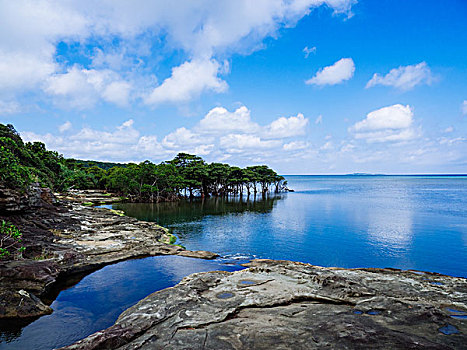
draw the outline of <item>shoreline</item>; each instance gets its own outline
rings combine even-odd
[[[172,235],[164,228],[154,223],[149,223],[125,216],[107,209],[83,206],[81,201],[72,201],[68,197],[55,205],[44,203],[29,213],[21,213],[8,217],[19,226],[24,233],[24,240],[29,254],[36,250],[37,256],[20,260],[6,260],[0,262],[0,320],[20,321],[28,323],[43,315],[50,314],[52,310],[48,304],[52,301],[50,295],[58,294],[55,288],[62,284],[67,286],[67,280],[75,279],[79,274],[85,276],[99,268],[126,260],[161,255],[174,255],[204,259],[215,259],[217,254],[205,251],[192,251],[170,244]]]
[[[122,313],[113,326],[93,334],[63,349],[149,349],[153,348],[190,349],[316,349],[326,347],[404,349],[408,348],[455,349],[465,346],[467,339],[467,280],[461,278],[390,269],[360,269],[326,268],[296,262],[258,259],[244,265],[247,269],[234,272],[216,271],[189,275],[174,287],[155,292]]]
[[[279,347],[293,348],[333,346],[344,344],[350,347],[381,347],[402,348],[416,344],[436,348],[457,347],[466,342],[467,326],[464,320],[467,315],[467,279],[430,272],[397,269],[320,267],[298,262],[256,259],[244,265],[247,269],[235,272],[214,272],[198,273],[187,276],[176,286],[155,292],[123,312],[113,326],[93,334],[63,349],[133,348],[150,347],[192,348],[194,339],[201,348],[249,349]],[[41,243],[50,249],[47,259],[0,262],[1,288],[0,321],[28,324],[41,316],[52,312],[49,306],[63,288],[73,284],[97,269],[126,260],[161,255],[175,255],[207,259],[217,258],[217,254],[204,251],[190,251],[167,243],[171,241],[169,230],[151,222],[141,221],[112,210],[82,205],[90,200],[85,196],[78,200],[63,195],[61,204],[51,207],[45,205],[24,218],[29,225],[35,220],[36,229],[48,232],[48,240],[44,238]],[[346,328],[347,323],[359,331],[358,336]],[[310,324],[316,326],[319,332],[313,334]],[[257,334],[265,334],[264,338],[254,340]],[[340,336],[334,337],[329,330]],[[382,338],[376,342],[375,335]],[[236,333],[241,339],[233,338]]]

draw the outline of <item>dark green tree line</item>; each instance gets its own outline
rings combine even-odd
[[[24,143],[12,125],[0,125],[0,186],[23,190],[32,182],[38,182],[43,186],[59,191],[73,188],[78,189],[102,189],[117,193],[126,197],[131,201],[144,201],[149,202],[172,201],[182,197],[202,196],[200,197],[260,194],[265,195],[270,192],[279,192],[286,189],[286,180],[266,165],[251,166],[246,168],[235,167],[220,163],[207,163],[199,156],[184,153],[180,153],[172,160],[158,164],[147,161],[136,164],[121,164],[67,159],[53,151],[48,151],[42,142]]]

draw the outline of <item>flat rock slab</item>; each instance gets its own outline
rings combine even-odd
[[[167,244],[171,238],[168,230],[152,222],[146,222],[124,216],[118,212],[102,208],[87,207],[75,202],[69,202],[66,206],[52,207],[46,210],[39,207],[31,213],[20,215],[13,218],[23,233],[27,254],[36,251],[35,255],[19,260],[0,261],[0,319],[32,319],[52,312],[51,308],[42,300],[59,280],[65,280],[74,274],[89,272],[109,264],[133,258],[161,255],[177,255],[211,260],[219,255],[205,251],[190,251],[178,246]]]
[[[424,273],[384,269],[349,269],[325,268],[287,261],[253,260],[245,270],[234,272],[213,272],[193,274],[183,279],[177,286],[154,293],[122,313],[114,325],[105,330],[96,333],[64,349],[318,349],[323,348],[356,349],[467,349],[467,279]]]

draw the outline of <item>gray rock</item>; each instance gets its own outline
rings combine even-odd
[[[24,254],[25,259],[20,260],[0,261],[0,319],[31,318],[50,313],[52,311],[41,298],[45,298],[55,285],[77,274],[89,272],[109,264],[129,259],[157,255],[176,255],[207,259],[213,259],[219,255],[210,252],[202,251],[189,251],[177,246],[166,244],[171,239],[168,230],[154,223],[139,221],[107,209],[84,206],[77,202],[70,202],[65,206],[46,206],[45,196],[42,190],[37,192],[37,196],[30,196],[38,199],[39,206],[31,213],[22,212],[16,216],[8,217],[21,229],[26,250]],[[26,293],[20,294],[21,289]]]
[[[0,213],[7,214],[14,214],[34,210],[45,205],[57,204],[56,198],[48,188],[41,188],[38,183],[32,183],[24,192],[3,187],[0,186]]]
[[[467,325],[465,320],[453,316],[467,313],[467,283],[465,279],[432,274],[383,269],[351,269],[323,268],[310,265],[285,261],[253,260],[248,269],[232,273],[224,272],[199,273],[188,276],[175,287],[154,293],[122,313],[114,325],[107,329],[96,333],[64,349],[311,349],[330,348],[353,349],[465,349],[467,345]]]

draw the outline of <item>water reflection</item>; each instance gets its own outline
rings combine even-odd
[[[399,182],[397,187],[388,188],[387,186],[381,189],[381,185],[370,190],[379,196],[390,197],[384,201],[378,199],[374,205],[369,206],[368,217],[368,233],[371,244],[383,248],[389,252],[394,251],[406,250],[411,243],[413,236],[412,228],[413,222],[413,210],[414,206],[412,202],[413,194],[410,190],[410,186],[404,182]],[[397,198],[397,207],[393,207],[395,203],[389,198]],[[389,189],[393,193],[387,193]]]
[[[227,265],[214,261],[168,256],[163,256],[134,260],[125,261],[114,265],[107,266],[85,277],[76,285],[61,292],[51,306],[55,311],[51,314],[40,318],[24,328],[0,326],[0,349],[50,349],[68,345],[97,331],[108,327],[114,323],[120,313],[141,299],[155,291],[175,285],[185,276],[196,272],[219,270],[235,271],[241,268],[237,265]]]
[[[286,197],[286,193],[279,195],[271,195],[264,198],[259,196],[228,197],[224,198],[218,197],[203,199],[183,200],[175,202],[151,203],[152,204],[138,203],[115,204],[112,208],[117,209],[124,210],[127,215],[143,220],[158,222],[161,226],[169,226],[173,224],[178,224],[186,222],[195,222],[200,220],[207,215],[220,215],[249,212],[264,213],[270,212],[274,207],[278,201]]]
[[[458,177],[368,176],[287,176],[288,183],[296,192],[268,199],[247,202],[236,199],[212,199],[202,202],[189,202],[167,203],[161,205],[127,204],[118,206],[130,215],[147,220],[152,220],[171,228],[186,248],[208,250],[229,256],[240,254],[252,257],[295,260],[325,266],[360,267],[388,267],[425,270],[460,276],[467,276],[466,218],[467,214],[467,179]]]

